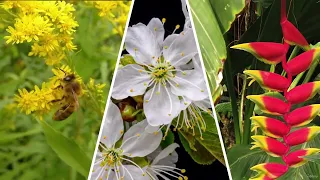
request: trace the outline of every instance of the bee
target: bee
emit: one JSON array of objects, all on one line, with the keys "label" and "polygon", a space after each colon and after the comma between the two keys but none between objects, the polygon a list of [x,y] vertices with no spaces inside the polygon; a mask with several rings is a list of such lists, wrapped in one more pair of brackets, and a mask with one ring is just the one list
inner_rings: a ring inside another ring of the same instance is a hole
[{"label": "bee", "polygon": [[53,117],[53,120],[60,121],[64,120],[67,118],[75,111],[79,108],[78,96],[80,96],[82,89],[80,84],[76,79],[76,78],[75,74],[67,74],[64,70],[60,69],[65,74],[64,78],[61,79],[62,82],[63,83],[56,88],[62,88],[64,93],[62,98],[57,100],[53,101],[56,102],[60,101],[62,105],[61,108],[56,111]]}]

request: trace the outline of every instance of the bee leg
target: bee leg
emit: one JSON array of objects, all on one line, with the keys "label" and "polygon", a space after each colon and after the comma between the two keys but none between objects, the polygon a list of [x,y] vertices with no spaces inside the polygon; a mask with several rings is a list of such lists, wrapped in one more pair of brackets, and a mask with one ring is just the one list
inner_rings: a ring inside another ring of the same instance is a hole
[{"label": "bee leg", "polygon": [[52,103],[59,102],[63,100],[64,98],[65,100],[65,96],[64,96],[60,99],[55,99],[50,102]]},{"label": "bee leg", "polygon": [[56,87],[52,89],[55,89],[53,90],[59,89],[63,89],[63,86],[61,84]]}]

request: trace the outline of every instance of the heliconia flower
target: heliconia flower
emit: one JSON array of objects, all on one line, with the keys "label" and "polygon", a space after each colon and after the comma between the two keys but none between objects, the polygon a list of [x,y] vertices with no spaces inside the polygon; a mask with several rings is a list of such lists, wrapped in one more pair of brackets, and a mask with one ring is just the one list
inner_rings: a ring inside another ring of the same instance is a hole
[{"label": "heliconia flower", "polygon": [[285,155],[289,150],[290,148],[279,141],[275,139],[265,136],[259,135],[255,135],[251,137],[255,142],[251,143],[254,145],[249,149],[259,148],[258,147],[267,152],[270,156],[277,157]]},{"label": "heliconia flower", "polygon": [[[263,163],[252,167],[249,169],[258,172],[258,177],[262,175],[267,175],[267,177],[272,179],[277,178],[281,176],[287,172],[288,170],[288,166],[283,164],[275,163]],[[264,180],[263,178],[262,180]]]},{"label": "heliconia flower", "polygon": [[312,104],[314,105],[303,106],[305,107],[298,108],[284,116],[284,118],[287,123],[288,124],[293,127],[296,127],[305,125],[311,122],[320,112],[320,104]]},{"label": "heliconia flower", "polygon": [[262,112],[269,114],[276,115],[281,115],[286,113],[289,112],[290,108],[290,107],[288,104],[281,100],[277,98],[265,95],[250,95],[246,97],[254,102],[260,108]]},{"label": "heliconia flower", "polygon": [[316,81],[314,82],[310,82],[296,87],[289,91],[285,96],[289,103],[296,104],[304,102],[314,97],[317,92],[319,92],[320,88],[320,81]]},{"label": "heliconia flower", "polygon": [[283,157],[283,161],[288,165],[291,167],[295,167],[295,168],[303,165],[308,161],[302,157],[315,154],[320,152],[320,149],[316,148],[305,148],[307,149],[303,149],[292,152],[287,155]]},{"label": "heliconia flower", "polygon": [[258,82],[261,87],[268,90],[281,91],[283,91],[287,89],[290,85],[290,83],[287,78],[284,77],[278,74],[265,71],[255,70],[245,70],[243,73],[248,75]]},{"label": "heliconia flower", "polygon": [[281,21],[282,33],[283,31],[284,40],[285,42],[291,45],[296,45],[300,47],[305,50],[310,50],[309,44],[308,43],[304,36],[301,33],[290,21],[286,20],[285,19],[282,23]]},{"label": "heliconia flower", "polygon": [[279,120],[273,118],[262,116],[255,116],[251,117],[251,121],[252,120],[254,125],[253,130],[259,127],[260,127],[263,132],[268,136],[275,138],[279,138],[284,136],[288,134],[290,132],[290,128],[284,123]]},{"label": "heliconia flower", "polygon": [[253,42],[249,43],[245,43],[232,46],[231,48],[243,50],[248,52],[255,56],[258,59],[263,62],[267,64],[277,64],[286,58],[287,47],[284,45],[280,43],[266,42]]},{"label": "heliconia flower", "polygon": [[302,128],[291,133],[285,137],[284,138],[284,142],[289,146],[293,146],[301,144],[306,142],[312,139],[319,133],[320,133],[320,126],[310,126],[312,127],[308,127]]},{"label": "heliconia flower", "polygon": [[293,76],[294,76],[302,72],[307,70],[315,59],[320,55],[320,48],[314,48],[316,49],[312,49],[297,56],[287,63],[287,71]]}]

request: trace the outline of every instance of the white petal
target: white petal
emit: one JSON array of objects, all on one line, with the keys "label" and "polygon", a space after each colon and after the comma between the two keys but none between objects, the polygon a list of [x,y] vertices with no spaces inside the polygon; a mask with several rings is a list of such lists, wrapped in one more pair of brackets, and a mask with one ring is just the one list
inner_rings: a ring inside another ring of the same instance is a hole
[{"label": "white petal", "polygon": [[[159,145],[162,139],[162,131],[160,131],[156,133],[151,133],[145,132],[145,128],[146,128],[148,124],[146,120],[144,120],[134,125],[124,134],[123,141],[121,148],[122,149],[124,154],[131,157],[143,157],[149,154],[155,150]],[[139,134],[139,136],[136,135]]]},{"label": "white petal", "polygon": [[193,103],[198,107],[204,111],[207,112],[209,108],[210,109],[212,108],[209,98],[206,98],[206,99],[199,101],[194,101]]},{"label": "white petal", "polygon": [[141,23],[138,23],[138,24],[128,28],[128,29],[125,41],[126,50],[130,53],[138,64],[154,64],[160,55],[161,50],[157,40],[153,32],[145,25]]},{"label": "white petal", "polygon": [[189,15],[187,9],[186,0],[181,0],[182,6],[182,10],[186,19],[187,17],[188,19]]},{"label": "white petal", "polygon": [[112,96],[115,99],[123,99],[129,96],[135,96],[144,94],[148,86],[148,84],[150,80],[150,75],[147,74],[149,73],[144,72],[144,68],[138,65],[134,64],[130,64],[118,70],[118,72],[116,76],[113,89]]},{"label": "white petal", "polygon": [[[112,168],[111,168],[107,166],[101,167],[101,161],[98,160],[102,157],[102,153],[98,152],[97,153],[96,159],[94,163],[95,163],[93,167],[92,172],[90,179],[91,180],[98,180],[100,178],[105,179],[103,180],[107,179],[106,177],[108,174],[109,172],[109,179],[113,179],[114,172],[113,174]],[[109,171],[110,169],[110,173]],[[109,170],[106,170],[107,169]]]},{"label": "white petal", "polygon": [[181,111],[186,109],[192,102],[192,100],[188,99],[190,98],[184,97],[180,100],[180,107]]},{"label": "white petal", "polygon": [[124,180],[151,180],[147,177],[149,176],[146,174],[143,175],[142,171],[137,167],[133,165],[124,165],[124,168],[121,167],[120,170],[121,175],[125,174],[124,175]]},{"label": "white petal", "polygon": [[169,61],[173,66],[177,67],[185,64],[191,60],[198,52],[197,51],[196,45],[192,29],[187,29],[187,30],[179,34],[179,35],[173,42],[166,51],[163,51],[163,55],[165,60]]},{"label": "white petal", "polygon": [[176,164],[178,160],[178,155],[176,151],[173,151],[173,152],[163,159],[162,159],[156,164],[161,165],[176,167]]},{"label": "white petal", "polygon": [[148,24],[147,26],[153,33],[155,37],[156,38],[160,48],[161,47],[162,47],[163,42],[164,38],[165,31],[162,23],[159,18],[152,18]]},{"label": "white petal", "polygon": [[208,97],[209,96],[203,76],[199,71],[191,70],[187,70],[183,72],[177,72],[175,77],[171,80],[174,81],[176,85],[171,88],[173,94],[180,96],[185,96],[191,100],[195,101],[202,100]]},{"label": "white petal", "polygon": [[163,47],[164,47],[163,51],[167,51],[170,46],[174,41],[178,36],[179,38],[179,34],[170,34],[172,35],[168,35],[165,39],[163,43]]},{"label": "white petal", "polygon": [[146,132],[153,133],[159,130],[160,126],[152,126],[148,124],[146,128],[145,129]]},{"label": "white petal", "polygon": [[174,143],[168,146],[159,153],[157,157],[153,160],[152,165],[158,164],[159,161],[169,156],[169,154],[170,154],[175,151],[176,148],[180,146],[176,143]]},{"label": "white petal", "polygon": [[109,105],[106,112],[105,118],[103,119],[104,123],[101,136],[100,141],[108,147],[113,147],[114,144],[119,140],[123,133],[123,121],[120,112],[119,108],[112,102],[110,101]]},{"label": "white petal", "polygon": [[144,97],[144,112],[146,116],[148,123],[152,126],[157,126],[171,123],[172,119],[176,117],[179,114],[180,110],[180,101],[178,97],[172,93],[169,86],[164,87],[163,85],[158,84],[152,88],[156,88],[152,94],[153,89],[148,90]]},{"label": "white petal", "polygon": [[191,22],[190,17],[187,17],[185,21],[184,30],[191,29],[192,27],[192,26]]}]

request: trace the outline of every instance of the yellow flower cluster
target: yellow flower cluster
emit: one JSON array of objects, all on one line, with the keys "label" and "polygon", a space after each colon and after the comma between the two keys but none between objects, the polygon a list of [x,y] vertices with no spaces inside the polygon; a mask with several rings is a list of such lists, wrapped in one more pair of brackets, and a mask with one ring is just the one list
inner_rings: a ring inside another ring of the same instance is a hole
[{"label": "yellow flower cluster", "polygon": [[[101,99],[104,103],[104,99],[106,98],[103,98],[104,94],[104,90],[102,89],[104,89],[106,85],[104,82],[103,84],[99,83],[95,83],[95,80],[91,78],[90,79],[90,80],[88,84],[87,85],[87,90],[90,91],[95,98],[96,99]],[[88,94],[87,92],[87,96],[89,96]]]},{"label": "yellow flower cluster", "polygon": [[35,56],[44,57],[48,65],[58,64],[65,56],[65,52],[76,50],[76,46],[72,43],[74,30],[78,25],[74,18],[73,13],[75,10],[72,4],[61,1],[6,1],[1,4],[2,9],[3,8],[11,14],[16,17],[14,25],[7,28],[7,32],[11,35],[5,36],[6,43],[18,44],[26,42],[32,43],[31,50],[28,55],[31,56]]},{"label": "yellow flower cluster", "polygon": [[104,17],[105,17],[112,23],[114,27],[113,32],[116,34],[120,34],[118,35],[123,36],[124,30],[128,16],[130,9],[130,7],[131,1],[126,2],[124,1],[94,1],[90,3],[93,3],[95,7],[99,10],[99,16]]},{"label": "yellow flower cluster", "polygon": [[[41,120],[43,115],[49,112],[54,106],[60,103],[53,100],[58,100],[63,98],[64,92],[62,88],[59,88],[59,86],[63,85],[62,79],[68,74],[74,74],[69,67],[64,65],[60,68],[56,69],[52,69],[54,76],[47,82],[42,83],[41,89],[37,86],[34,87],[34,90],[28,91],[26,89],[18,90],[20,95],[15,95],[15,101],[17,102],[17,106],[21,111],[26,113],[27,115],[32,113]],[[82,83],[81,79],[76,73],[76,79],[81,85]]]}]

